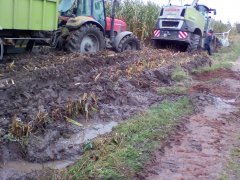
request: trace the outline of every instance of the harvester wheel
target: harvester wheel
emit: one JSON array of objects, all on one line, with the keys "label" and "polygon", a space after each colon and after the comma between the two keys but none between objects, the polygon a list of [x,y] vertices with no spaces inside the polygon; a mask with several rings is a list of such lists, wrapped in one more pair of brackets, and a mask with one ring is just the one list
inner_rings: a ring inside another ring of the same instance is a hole
[{"label": "harvester wheel", "polygon": [[122,39],[119,43],[117,47],[116,46],[116,51],[118,52],[122,52],[128,50],[138,50],[142,49],[140,47],[140,42],[136,36],[132,34],[130,35],[128,35],[123,38]]},{"label": "harvester wheel", "polygon": [[76,30],[71,31],[69,36],[65,45],[65,49],[69,52],[92,53],[94,53],[102,50],[105,49],[105,39],[103,35],[103,33],[96,25],[90,24],[86,24],[88,25],[85,25]]},{"label": "harvester wheel", "polygon": [[193,52],[197,51],[200,44],[200,39],[201,37],[200,36],[196,34],[192,34],[191,37],[191,41],[187,48],[188,53],[189,52]]}]

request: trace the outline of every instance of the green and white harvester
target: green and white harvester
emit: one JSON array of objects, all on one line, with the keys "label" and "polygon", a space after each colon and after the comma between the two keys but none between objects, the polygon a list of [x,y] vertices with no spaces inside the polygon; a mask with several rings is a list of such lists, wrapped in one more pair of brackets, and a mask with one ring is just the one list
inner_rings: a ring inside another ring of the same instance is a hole
[{"label": "green and white harvester", "polygon": [[176,5],[172,4],[171,0],[169,0],[169,3],[161,8],[159,17],[153,30],[152,40],[155,47],[158,48],[162,48],[173,45],[173,46],[177,45],[180,49],[191,52],[195,51],[199,48],[204,46],[204,39],[211,28],[212,30],[212,18],[209,14],[213,12],[214,15],[216,15],[216,10],[201,4],[198,4],[199,0],[194,0],[191,4],[181,5]]}]

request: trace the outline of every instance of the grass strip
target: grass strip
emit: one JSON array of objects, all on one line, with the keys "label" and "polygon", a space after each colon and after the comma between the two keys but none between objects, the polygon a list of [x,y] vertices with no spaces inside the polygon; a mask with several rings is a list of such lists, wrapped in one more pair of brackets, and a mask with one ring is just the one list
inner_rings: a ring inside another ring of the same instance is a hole
[{"label": "grass strip", "polygon": [[147,112],[132,119],[127,122],[121,124],[113,130],[113,132],[105,136],[97,138],[95,140],[84,145],[85,152],[80,160],[67,170],[64,174],[64,179],[132,179],[145,163],[147,161],[151,158],[151,153],[158,148],[160,144],[175,128],[179,122],[178,120],[184,115],[190,114],[193,110],[190,102],[188,98],[181,98],[180,100],[173,102],[165,101],[158,106],[152,108]]},{"label": "grass strip", "polygon": [[166,87],[162,87],[158,88],[158,90],[159,94],[164,95],[186,95],[187,93],[187,87],[183,86],[176,85],[174,86]]},{"label": "grass strip", "polygon": [[212,66],[210,67],[204,67],[194,71],[195,72],[207,72],[214,71],[218,69],[225,68],[231,68],[233,64],[238,58],[240,54],[240,38],[239,36],[235,36],[237,37],[233,39],[235,40],[231,40],[230,45],[229,47],[223,48],[219,50],[218,51],[218,52],[213,54],[212,59],[214,60]]},{"label": "grass strip", "polygon": [[231,150],[230,158],[219,179],[220,180],[225,180],[236,179],[240,179],[240,136],[237,141],[237,144],[235,148]]}]

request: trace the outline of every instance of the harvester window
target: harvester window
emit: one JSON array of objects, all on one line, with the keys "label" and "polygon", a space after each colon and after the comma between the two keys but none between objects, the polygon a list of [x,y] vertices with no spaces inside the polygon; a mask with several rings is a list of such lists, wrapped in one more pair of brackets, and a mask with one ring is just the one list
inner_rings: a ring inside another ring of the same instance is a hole
[{"label": "harvester window", "polygon": [[202,5],[198,5],[196,8],[201,14],[202,12],[202,16],[203,15],[206,17],[208,17],[209,11],[210,10],[206,7]]}]

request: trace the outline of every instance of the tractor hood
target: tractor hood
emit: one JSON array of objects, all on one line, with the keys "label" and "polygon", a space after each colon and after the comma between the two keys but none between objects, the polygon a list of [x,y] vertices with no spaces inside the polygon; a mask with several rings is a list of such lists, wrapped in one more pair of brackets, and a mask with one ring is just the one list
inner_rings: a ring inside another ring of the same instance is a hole
[{"label": "tractor hood", "polygon": [[186,7],[182,6],[165,6],[161,9],[160,16],[161,18],[174,19],[183,19],[185,14],[185,11]]}]

